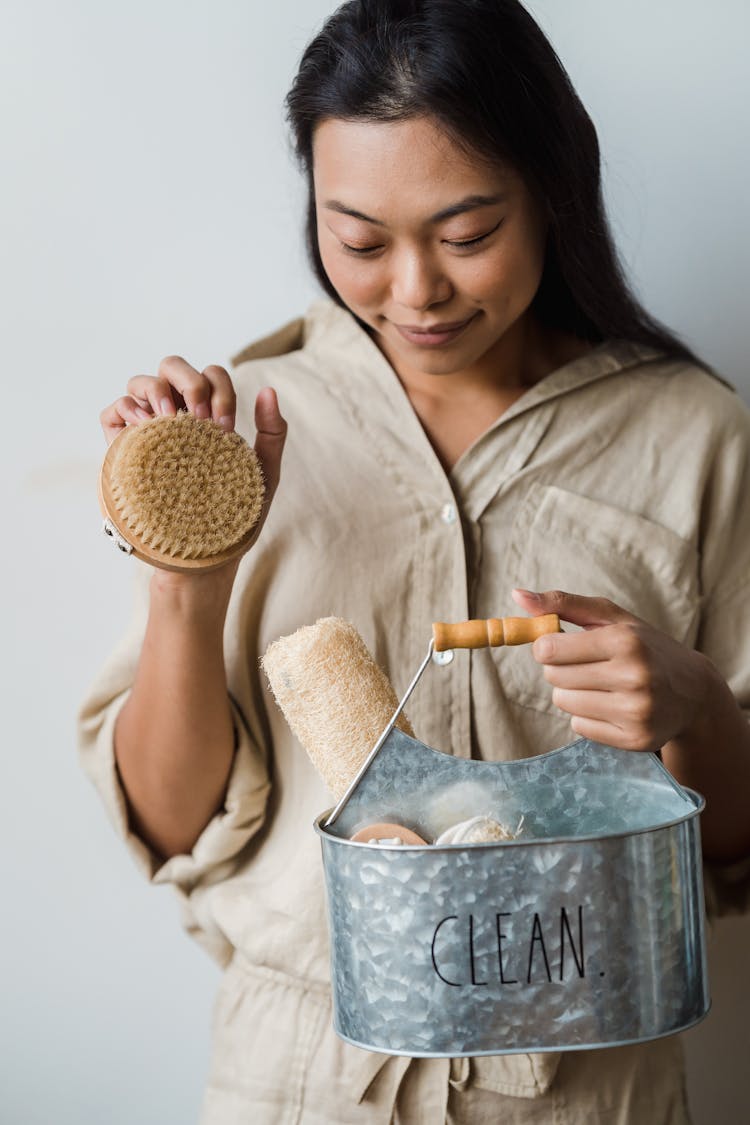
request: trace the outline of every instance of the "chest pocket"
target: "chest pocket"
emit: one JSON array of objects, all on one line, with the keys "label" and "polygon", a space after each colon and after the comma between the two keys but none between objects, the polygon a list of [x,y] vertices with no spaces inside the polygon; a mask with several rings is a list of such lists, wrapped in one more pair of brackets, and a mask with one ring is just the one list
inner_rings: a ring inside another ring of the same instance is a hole
[{"label": "chest pocket", "polygon": [[[683,643],[692,644],[696,637],[699,611],[698,558],[695,546],[668,528],[625,509],[554,486],[531,485],[513,523],[507,568],[515,584],[536,591],[560,590],[586,596],[605,597]],[[537,710],[558,713],[552,704],[549,690],[528,647],[522,651],[492,650],[506,697]],[[576,626],[564,625],[565,631],[574,631]]]}]

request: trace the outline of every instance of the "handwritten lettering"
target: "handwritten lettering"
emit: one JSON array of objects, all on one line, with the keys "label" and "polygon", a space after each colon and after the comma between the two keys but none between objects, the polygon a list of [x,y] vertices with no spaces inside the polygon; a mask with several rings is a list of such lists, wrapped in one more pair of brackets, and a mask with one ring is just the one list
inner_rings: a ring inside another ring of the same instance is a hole
[{"label": "handwritten lettering", "polygon": [[[431,954],[433,969],[441,981],[452,987],[483,987],[495,983],[506,986],[559,982],[584,978],[586,974],[584,951],[584,914],[582,904],[572,908],[563,907],[551,917],[537,912],[494,911],[491,915],[448,915],[439,920],[432,933]],[[520,980],[517,973],[522,964],[526,970]],[[600,969],[597,975],[604,976],[604,971]]]}]

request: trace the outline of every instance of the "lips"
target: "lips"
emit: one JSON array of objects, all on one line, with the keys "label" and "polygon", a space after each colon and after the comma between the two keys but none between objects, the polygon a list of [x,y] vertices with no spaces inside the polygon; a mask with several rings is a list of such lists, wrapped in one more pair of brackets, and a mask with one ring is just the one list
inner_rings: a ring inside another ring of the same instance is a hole
[{"label": "lips", "polygon": [[463,320],[455,322],[431,325],[425,327],[413,325],[396,325],[400,328],[413,334],[439,334],[453,331],[465,326],[472,317]]},{"label": "lips", "polygon": [[474,320],[479,313],[475,313],[465,320],[424,326],[394,324],[394,326],[404,339],[419,346],[437,346],[449,343],[456,339]]}]

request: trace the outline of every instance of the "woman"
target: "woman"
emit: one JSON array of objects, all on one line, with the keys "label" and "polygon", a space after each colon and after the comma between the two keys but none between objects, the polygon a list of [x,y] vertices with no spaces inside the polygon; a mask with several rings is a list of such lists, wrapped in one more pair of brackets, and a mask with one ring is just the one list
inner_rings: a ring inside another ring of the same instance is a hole
[{"label": "woman", "polygon": [[750,734],[739,705],[750,702],[748,418],[733,395],[635,301],[618,269],[602,207],[596,134],[552,49],[516,0],[356,0],[340,7],[307,49],[288,99],[290,121],[309,188],[308,243],[315,272],[330,299],[235,358],[235,374],[170,356],[101,414],[105,435],[181,406],[254,438],[271,488],[260,537],[240,564],[199,578],[144,570],[139,626],[103,673],[83,711],[81,752],[118,828],[153,882],[173,884],[182,898],[187,929],[227,968],[216,1007],[213,1059],[202,1119],[205,1125],[269,1122],[683,1122],[688,1120],[679,1040],[593,1052],[451,1060],[392,1059],[347,1046],[332,1033],[321,860],[310,823],[331,799],[272,702],[258,670],[258,659],[274,639],[331,612],[354,622],[400,692],[421,657],[431,621],[512,613],[511,595],[526,613],[556,612],[583,630],[537,641],[531,653],[483,652],[434,671],[414,695],[409,717],[421,740],[450,753],[488,758],[524,757],[570,741],[570,730],[628,750],[658,749],[675,777],[708,797],[702,825],[712,909],[727,910],[745,901],[749,850]]}]

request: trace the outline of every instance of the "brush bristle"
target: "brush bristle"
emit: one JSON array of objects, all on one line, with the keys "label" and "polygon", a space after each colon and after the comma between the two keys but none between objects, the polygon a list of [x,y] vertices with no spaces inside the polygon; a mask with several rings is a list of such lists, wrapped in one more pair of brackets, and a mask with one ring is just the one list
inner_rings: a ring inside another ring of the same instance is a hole
[{"label": "brush bristle", "polygon": [[[269,646],[261,662],[276,700],[292,730],[336,799],[343,795],[390,720],[398,705],[398,699],[386,675],[374,661],[355,627],[343,619],[328,617],[278,640]],[[403,712],[396,725],[413,738],[413,731]]]},{"label": "brush bristle", "polygon": [[237,432],[227,433],[213,420],[200,420],[182,411],[175,416],[160,416],[125,430],[110,472],[111,493],[120,516],[145,546],[177,559],[205,559],[214,557],[238,544],[259,520],[264,494],[263,475],[255,452]]}]

